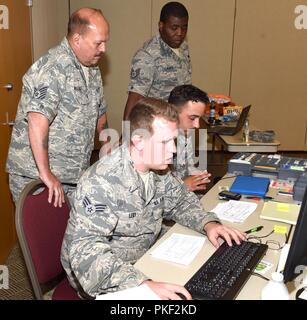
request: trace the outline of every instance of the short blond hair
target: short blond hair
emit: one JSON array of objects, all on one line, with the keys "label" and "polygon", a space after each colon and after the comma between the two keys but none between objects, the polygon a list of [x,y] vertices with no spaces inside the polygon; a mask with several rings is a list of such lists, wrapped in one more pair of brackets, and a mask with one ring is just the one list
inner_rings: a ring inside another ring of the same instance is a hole
[{"label": "short blond hair", "polygon": [[152,124],[156,116],[157,117],[161,117],[171,122],[176,122],[178,125],[179,121],[178,112],[174,106],[162,100],[153,98],[144,98],[137,103],[132,110],[130,114],[128,119],[130,122],[130,138],[134,131],[138,129],[142,129],[146,130],[152,134],[153,132]]}]

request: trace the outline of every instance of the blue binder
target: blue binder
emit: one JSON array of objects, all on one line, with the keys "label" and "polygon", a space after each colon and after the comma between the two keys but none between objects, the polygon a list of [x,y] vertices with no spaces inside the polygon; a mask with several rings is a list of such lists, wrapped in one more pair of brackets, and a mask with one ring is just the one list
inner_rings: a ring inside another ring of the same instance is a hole
[{"label": "blue binder", "polygon": [[264,197],[267,191],[269,186],[270,180],[269,178],[256,177],[250,176],[237,176],[230,189],[231,192],[234,192],[247,195],[252,195],[260,197]]}]

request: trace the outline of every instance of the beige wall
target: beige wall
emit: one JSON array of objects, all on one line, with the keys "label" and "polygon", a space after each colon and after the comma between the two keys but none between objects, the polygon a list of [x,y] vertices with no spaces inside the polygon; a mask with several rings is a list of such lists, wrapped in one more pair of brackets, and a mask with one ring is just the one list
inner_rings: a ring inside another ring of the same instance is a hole
[{"label": "beige wall", "polygon": [[150,37],[151,33],[150,23],[151,17],[151,0],[131,0],[127,1],[119,0],[71,0],[71,13],[81,7],[86,6],[98,8],[102,10],[110,25],[110,39],[107,45],[107,54],[102,58],[101,67],[104,84],[104,88],[108,106],[108,118],[109,126],[121,133],[121,123],[124,109],[127,97],[127,90],[130,72],[130,63],[135,50],[145,41]]},{"label": "beige wall", "polygon": [[[307,114],[306,110],[307,92],[305,86],[307,75],[307,65],[306,61],[307,43],[306,38],[307,30],[295,30],[294,25],[295,16],[294,8],[302,2],[298,0],[182,0],[190,12],[188,38],[191,52],[194,84],[209,92],[230,94],[239,105],[252,104],[251,122],[260,129],[274,129],[281,144],[280,150],[307,150]],[[90,6],[102,9],[110,24],[111,30],[107,53],[101,65],[105,86],[105,92],[109,107],[108,114],[110,126],[121,132],[121,120],[127,96],[131,59],[135,51],[158,30],[157,26],[161,8],[167,1],[161,0],[35,0],[32,11],[33,27],[34,59],[36,59],[61,40],[66,33],[66,27],[68,19],[68,5],[70,1],[71,12],[83,6]]]},{"label": "beige wall", "polygon": [[237,5],[235,41],[233,60],[233,69],[231,85],[231,94],[234,100],[242,104],[252,104],[251,115],[251,122],[260,129],[274,129],[281,144],[280,150],[306,150],[307,104],[307,92],[306,88],[307,70],[307,30],[296,30],[294,24],[295,17],[294,8],[302,1],[292,0],[238,0]]},{"label": "beige wall", "polygon": [[32,23],[33,45],[33,57],[34,61],[43,55],[52,47],[57,45],[62,39],[66,34],[67,30],[67,26],[69,15],[69,0],[33,0],[32,15]]}]

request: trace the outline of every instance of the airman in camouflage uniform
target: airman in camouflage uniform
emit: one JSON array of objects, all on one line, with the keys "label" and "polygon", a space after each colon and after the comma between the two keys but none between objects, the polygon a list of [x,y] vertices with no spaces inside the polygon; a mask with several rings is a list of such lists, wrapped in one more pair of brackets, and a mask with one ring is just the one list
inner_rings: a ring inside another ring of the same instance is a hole
[{"label": "airman in camouflage uniform", "polygon": [[183,42],[179,49],[180,57],[175,53],[169,45],[165,43],[159,34],[144,44],[142,48],[138,50],[132,60],[131,76],[128,91],[134,92],[146,97],[153,97],[162,99],[167,101],[170,93],[173,88],[180,84],[191,84],[191,62],[187,42]]},{"label": "airman in camouflage uniform", "polygon": [[206,105],[210,100],[205,92],[194,86],[189,84],[190,85],[181,85],[174,88],[171,92],[168,101],[170,103],[176,107],[179,114],[179,133],[177,137],[177,153],[172,168],[174,174],[184,180],[187,187],[190,191],[197,191],[206,189],[206,184],[210,182],[209,177],[212,175],[207,173],[207,171],[202,171],[196,167],[197,163],[195,155],[195,151],[193,145],[194,139],[192,130],[194,131],[200,127],[200,119],[205,113]]},{"label": "airman in camouflage uniform", "polygon": [[191,299],[189,292],[182,286],[154,281],[149,281],[147,276],[132,266],[155,242],[161,233],[162,218],[171,219],[202,233],[206,233],[213,245],[218,246],[218,237],[223,236],[229,245],[232,237],[238,244],[243,237],[241,233],[220,224],[215,214],[204,212],[195,194],[187,190],[181,179],[174,177],[170,171],[166,171],[176,149],[174,140],[177,132],[178,115],[173,106],[161,100],[146,98],[136,104],[129,117],[131,123],[130,144],[128,149],[126,142],[110,155],[104,157],[85,172],[79,181],[72,205],[72,209],[63,241],[61,258],[62,264],[68,275],[71,284],[82,293],[93,296],[103,293],[121,290],[141,284],[146,284],[163,299],[179,299],[178,293],[183,294],[187,299]]},{"label": "airman in camouflage uniform", "polygon": [[[19,103],[8,156],[6,169],[9,174],[11,191],[16,202],[25,185],[30,181],[39,177],[38,167],[34,158],[29,139],[28,113],[38,113],[47,118],[49,123],[48,144],[48,154],[50,170],[62,183],[75,184],[83,172],[89,167],[91,154],[94,146],[94,138],[97,122],[106,112],[106,103],[104,98],[101,74],[98,66],[85,67],[77,57],[67,38],[64,38],[60,45],[52,49],[44,56],[34,63],[23,78],[23,86],[21,99]],[[86,13],[88,8],[79,10]],[[89,9],[92,15],[93,9]],[[66,191],[71,188],[67,187]]]},{"label": "airman in camouflage uniform", "polygon": [[128,97],[124,113],[124,120],[128,119],[130,113],[135,104],[144,97],[149,97],[158,98],[167,101],[171,90],[178,85],[191,83],[191,75],[192,71],[188,45],[185,39],[187,32],[189,15],[187,10],[180,2],[169,2],[161,9],[159,25],[159,33],[147,42],[137,51],[132,60],[130,79],[130,83],[128,87]]},{"label": "airman in camouflage uniform", "polygon": [[163,218],[174,220],[197,231],[204,233],[203,227],[206,223],[219,220],[214,214],[204,212],[195,194],[187,191],[181,180],[176,178],[169,172],[163,176],[150,171],[148,191],[146,196],[143,182],[134,167],[127,147],[123,145],[116,150],[110,157],[105,157],[88,169],[78,183],[68,225],[62,247],[62,264],[68,275],[71,283],[75,288],[82,287],[85,292],[91,296],[95,296],[102,293],[121,290],[138,285],[149,278],[134,267],[133,263],[143,255],[155,242],[159,235]]}]

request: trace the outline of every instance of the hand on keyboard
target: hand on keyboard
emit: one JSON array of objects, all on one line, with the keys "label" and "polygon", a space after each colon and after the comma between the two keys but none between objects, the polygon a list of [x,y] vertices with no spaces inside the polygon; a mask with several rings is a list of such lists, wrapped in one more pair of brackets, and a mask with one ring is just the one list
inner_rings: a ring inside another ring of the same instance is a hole
[{"label": "hand on keyboard", "polygon": [[245,241],[242,241],[240,245],[233,244],[230,248],[225,241],[204,264],[200,268],[185,285],[185,289],[186,287],[192,295],[194,299],[234,299],[252,273],[254,269],[265,253],[267,249],[267,245]]},{"label": "hand on keyboard", "polygon": [[242,240],[246,240],[246,235],[245,233],[230,227],[215,222],[211,222],[207,224],[206,224],[204,228],[204,230],[206,233],[208,238],[213,245],[218,249],[219,245],[218,238],[221,237],[226,240],[227,244],[232,247],[232,240],[234,240],[238,245],[240,244]]}]

